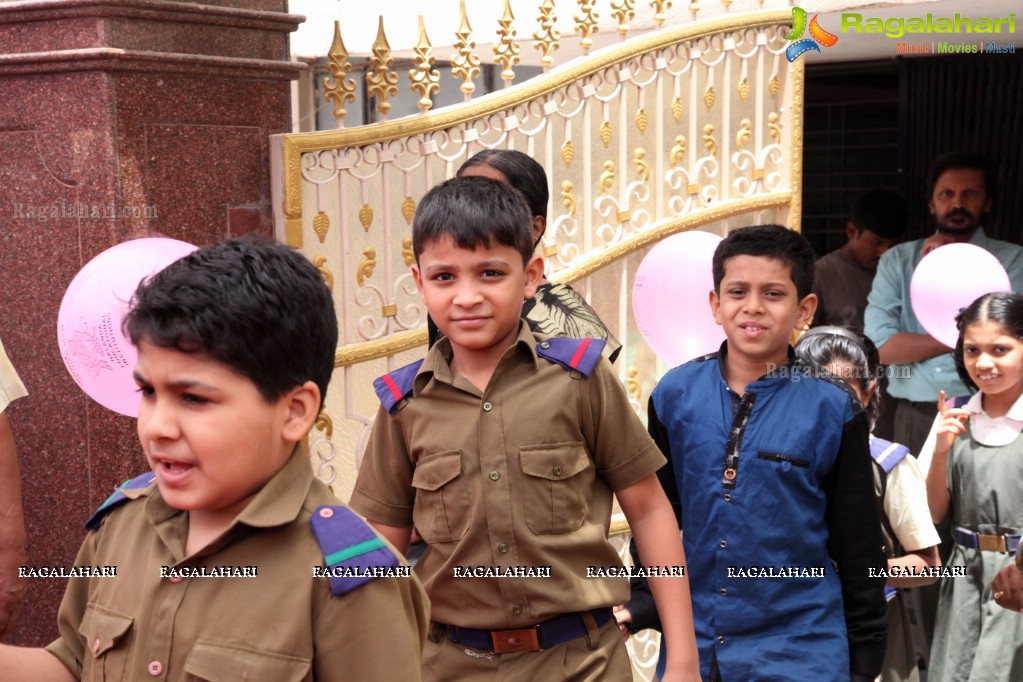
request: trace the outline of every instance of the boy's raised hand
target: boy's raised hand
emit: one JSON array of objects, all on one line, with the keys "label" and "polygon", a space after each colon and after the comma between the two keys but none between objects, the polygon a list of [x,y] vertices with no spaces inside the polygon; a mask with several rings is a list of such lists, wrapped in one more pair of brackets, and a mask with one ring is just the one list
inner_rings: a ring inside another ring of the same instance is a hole
[{"label": "boy's raised hand", "polygon": [[938,406],[938,411],[941,417],[937,432],[937,438],[935,444],[935,455],[944,457],[950,450],[952,445],[958,436],[967,430],[965,424],[971,414],[968,410],[961,408],[951,408],[947,406],[945,390],[939,391]]}]

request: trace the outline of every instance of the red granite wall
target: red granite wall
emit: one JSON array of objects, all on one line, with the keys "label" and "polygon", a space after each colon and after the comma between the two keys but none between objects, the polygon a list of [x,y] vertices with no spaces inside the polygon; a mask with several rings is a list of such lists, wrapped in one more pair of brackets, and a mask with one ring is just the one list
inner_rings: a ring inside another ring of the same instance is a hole
[{"label": "red granite wall", "polygon": [[[0,4],[0,335],[30,394],[9,407],[21,462],[30,565],[70,565],[84,534],[81,524],[118,483],[145,468],[131,419],[112,414],[83,395],[65,370],[56,343],[56,316],[65,287],[83,264],[99,252],[126,239],[158,233],[200,245],[254,230],[271,232],[268,135],[289,130],[290,83],[301,67],[288,62],[288,35],[302,18],[286,15],[286,0],[175,2],[144,0],[18,0]],[[36,579],[27,585],[26,604],[11,642],[41,645],[56,636],[55,616],[65,581]]]}]

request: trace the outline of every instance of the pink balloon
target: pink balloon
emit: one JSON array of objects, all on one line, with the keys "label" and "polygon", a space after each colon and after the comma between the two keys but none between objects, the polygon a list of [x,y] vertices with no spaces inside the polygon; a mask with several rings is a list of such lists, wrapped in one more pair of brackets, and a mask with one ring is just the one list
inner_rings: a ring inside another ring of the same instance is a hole
[{"label": "pink balloon", "polygon": [[910,284],[910,297],[913,311],[920,323],[931,336],[949,347],[955,347],[958,337],[955,319],[958,312],[986,293],[1011,291],[1010,280],[1004,268],[994,255],[979,246],[963,243],[943,245],[924,256],[914,271]]},{"label": "pink balloon", "polygon": [[133,294],[141,280],[158,272],[171,263],[196,250],[195,246],[181,241],[165,238],[145,238],[124,242],[105,250],[86,264],[73,279],[65,293],[58,314],[58,344],[65,364],[73,379],[85,393],[105,407],[126,416],[137,417],[139,400],[133,373],[137,356],[135,348],[121,332],[121,322]]},{"label": "pink balloon", "polygon": [[722,237],[703,231],[689,231],[670,236],[654,246],[643,259],[635,275],[632,297],[634,318],[642,336],[660,359],[674,366],[699,356],[716,351],[725,338],[723,329],[714,321],[708,298],[713,287],[712,256]]}]

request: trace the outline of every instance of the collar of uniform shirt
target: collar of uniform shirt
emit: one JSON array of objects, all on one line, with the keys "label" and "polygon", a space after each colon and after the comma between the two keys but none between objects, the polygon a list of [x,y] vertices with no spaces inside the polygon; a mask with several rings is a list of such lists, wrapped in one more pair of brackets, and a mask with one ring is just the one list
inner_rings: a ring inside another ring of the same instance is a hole
[{"label": "collar of uniform shirt", "polygon": [[964,407],[972,413],[970,420],[970,427],[974,438],[983,445],[990,446],[1001,446],[1011,444],[1023,431],[1023,395],[1016,401],[1005,416],[993,418],[988,416],[984,411],[982,405],[982,393],[977,393],[972,396]]}]

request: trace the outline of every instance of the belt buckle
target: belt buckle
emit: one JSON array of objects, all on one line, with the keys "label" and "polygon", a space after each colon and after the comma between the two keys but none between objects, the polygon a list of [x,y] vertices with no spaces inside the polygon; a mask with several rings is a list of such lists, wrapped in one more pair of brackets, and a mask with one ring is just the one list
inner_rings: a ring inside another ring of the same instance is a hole
[{"label": "belt buckle", "polygon": [[978,548],[982,551],[988,551],[1006,553],[1007,551],[1006,541],[1004,535],[993,536],[993,535],[978,534]]},{"label": "belt buckle", "polygon": [[537,627],[536,626],[527,629],[509,630],[496,630],[491,632],[492,646],[492,652],[497,654],[537,651],[541,651]]}]

